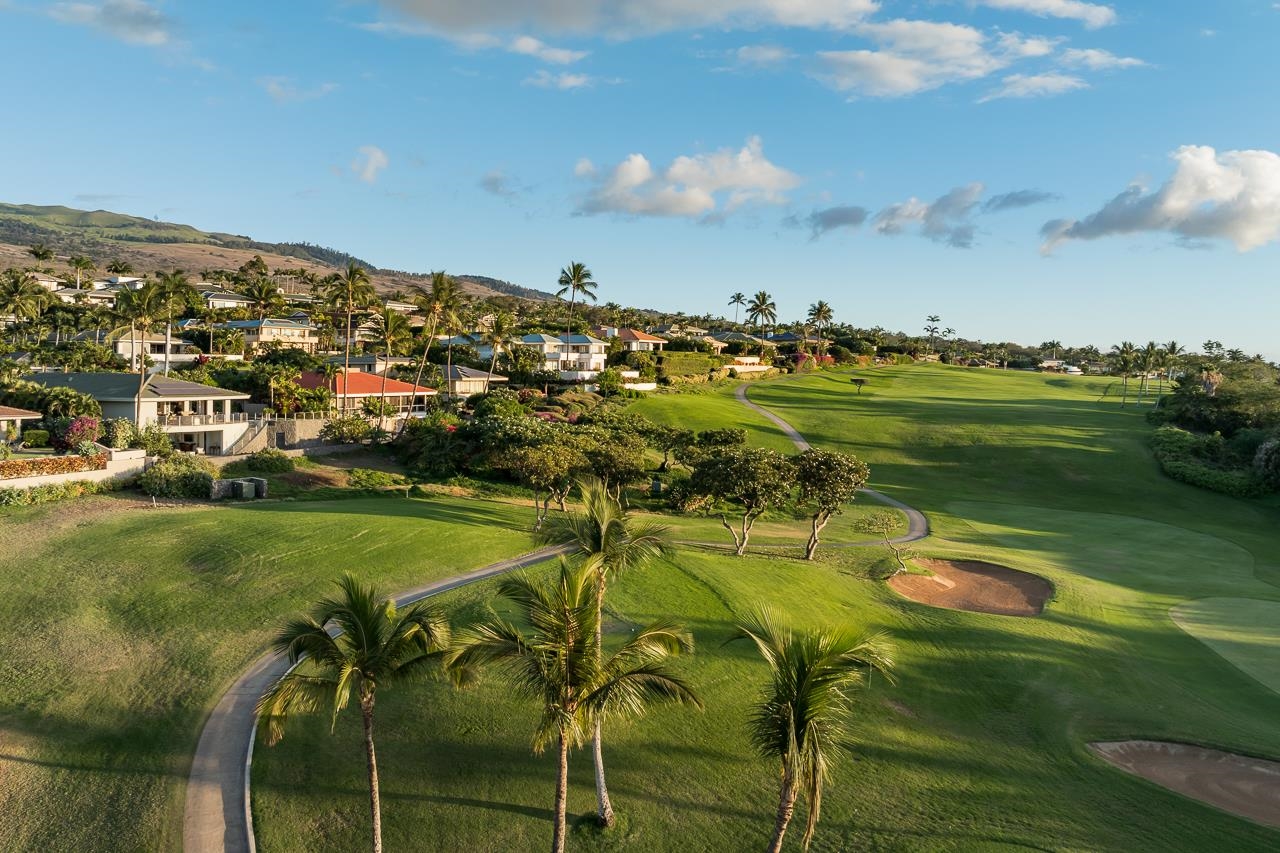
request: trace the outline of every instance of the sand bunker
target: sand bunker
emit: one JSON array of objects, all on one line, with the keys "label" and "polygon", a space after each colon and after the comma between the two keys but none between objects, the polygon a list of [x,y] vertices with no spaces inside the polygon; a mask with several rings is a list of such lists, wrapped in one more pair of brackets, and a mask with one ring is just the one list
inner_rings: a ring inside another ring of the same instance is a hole
[{"label": "sand bunker", "polygon": [[1029,617],[1039,615],[1054,591],[1047,580],[1036,575],[980,561],[955,561],[936,559],[917,559],[916,563],[933,572],[932,576],[900,574],[890,579],[888,583],[896,592],[916,602],[939,607],[992,614]]},{"label": "sand bunker", "polygon": [[1131,741],[1092,743],[1089,748],[1109,763],[1168,789],[1242,817],[1280,829],[1280,762],[1252,758],[1218,750],[1177,743],[1136,740]]}]

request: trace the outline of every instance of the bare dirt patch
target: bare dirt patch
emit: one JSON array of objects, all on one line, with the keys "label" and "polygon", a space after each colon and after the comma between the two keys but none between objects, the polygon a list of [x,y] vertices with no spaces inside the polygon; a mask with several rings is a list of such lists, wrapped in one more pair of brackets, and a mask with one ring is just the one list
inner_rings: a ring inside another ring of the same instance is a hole
[{"label": "bare dirt patch", "polygon": [[1209,748],[1170,742],[1134,740],[1129,741],[1090,743],[1090,750],[1113,765],[1168,789],[1236,815],[1270,826],[1280,828],[1280,762],[1254,758]]},{"label": "bare dirt patch", "polygon": [[931,606],[991,614],[1028,617],[1039,615],[1053,592],[1052,584],[1038,575],[980,561],[956,561],[937,559],[917,559],[916,563],[932,572],[932,576],[900,574],[887,581],[892,589],[908,599]]}]

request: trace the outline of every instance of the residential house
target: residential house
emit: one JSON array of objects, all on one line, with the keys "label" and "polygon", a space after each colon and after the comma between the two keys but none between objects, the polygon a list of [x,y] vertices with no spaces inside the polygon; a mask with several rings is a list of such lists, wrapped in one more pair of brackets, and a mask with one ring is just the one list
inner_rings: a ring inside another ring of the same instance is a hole
[{"label": "residential house", "polygon": [[67,285],[66,281],[47,274],[42,272],[29,272],[29,277],[35,280],[35,282],[51,292],[55,292]]},{"label": "residential house", "polygon": [[94,398],[101,405],[104,418],[126,418],[140,427],[157,424],[170,434],[177,449],[188,452],[217,455],[231,449],[251,426],[251,417],[243,412],[233,411],[237,404],[249,400],[249,395],[225,389],[154,375],[148,376],[140,387],[138,374],[101,372],[97,373],[41,373],[27,375],[26,379],[51,387],[68,387]]},{"label": "residential house", "polygon": [[688,324],[678,324],[661,325],[649,328],[648,332],[652,334],[661,336],[668,339],[675,337],[699,337],[708,334],[708,330]]},{"label": "residential house", "polygon": [[740,355],[734,357],[733,363],[726,366],[739,375],[765,372],[771,369],[772,365],[761,363],[761,357],[753,355]]},{"label": "residential house", "polygon": [[336,407],[344,412],[359,411],[366,398],[380,398],[385,394],[386,401],[397,408],[400,416],[416,417],[425,414],[427,398],[437,396],[438,390],[359,371],[340,372],[331,378],[316,372],[304,372],[298,381],[300,386],[307,389],[326,388],[333,392]]},{"label": "residential house", "polygon": [[[372,355],[362,355],[352,354],[349,360],[350,369],[354,372],[362,372],[380,375],[391,369],[399,367],[414,367],[418,363],[415,358],[400,356],[388,356],[380,354]],[[326,360],[329,363],[345,369],[348,361],[344,354],[330,355]]]},{"label": "residential house", "polygon": [[246,296],[216,285],[201,283],[196,286],[198,293],[205,302],[207,307],[211,309],[251,309],[254,304],[253,300]]},{"label": "residential house", "polygon": [[601,327],[593,330],[606,340],[617,339],[621,341],[623,349],[628,352],[659,352],[667,342],[664,338],[635,329],[611,327]]},{"label": "residential house", "polygon": [[464,333],[453,337],[445,337],[437,336],[436,345],[442,348],[452,347],[469,347],[475,351],[479,360],[487,362],[493,357],[493,347],[483,341],[482,337],[477,333]]},{"label": "residential house", "polygon": [[448,395],[455,397],[465,397],[490,390],[494,383],[505,383],[509,381],[507,377],[459,365],[445,366],[440,367],[441,374],[445,374],[445,381]]},{"label": "residential house", "polygon": [[113,289],[78,289],[74,287],[62,287],[52,291],[54,297],[66,304],[82,304],[90,306],[114,306],[118,292]]},{"label": "residential house", "polygon": [[758,348],[762,345],[776,348],[777,344],[769,340],[740,332],[735,331],[718,333],[712,337],[724,344],[741,343],[749,347],[753,347]]},{"label": "residential house", "polygon": [[561,380],[567,382],[589,381],[605,368],[607,344],[603,341],[588,335],[575,334],[556,337],[544,334],[530,334],[520,339],[519,344],[536,350],[543,356],[542,368],[559,374]]},{"label": "residential house", "polygon": [[266,318],[259,320],[248,320],[232,321],[216,324],[215,328],[238,331],[244,335],[246,351],[251,352],[261,352],[273,345],[277,345],[282,348],[297,349],[313,355],[318,350],[318,336],[315,328],[307,323],[299,323],[292,320]]},{"label": "residential house", "polygon": [[820,342],[816,335],[800,334],[793,331],[780,332],[768,336],[767,341],[772,344],[776,345],[791,344],[798,345],[803,344],[812,345],[816,345]]},{"label": "residential house", "polygon": [[20,440],[24,421],[40,420],[44,416],[38,412],[8,406],[0,405],[0,440],[6,440],[10,430],[14,433],[15,441]]},{"label": "residential house", "polygon": [[111,342],[115,353],[126,360],[131,369],[137,369],[143,357],[150,358],[153,363],[153,369],[161,369],[166,360],[166,346],[168,346],[168,363],[172,366],[178,365],[185,366],[194,363],[201,357],[201,353],[191,341],[174,336],[167,344],[165,334],[135,331],[131,334],[125,331]]}]

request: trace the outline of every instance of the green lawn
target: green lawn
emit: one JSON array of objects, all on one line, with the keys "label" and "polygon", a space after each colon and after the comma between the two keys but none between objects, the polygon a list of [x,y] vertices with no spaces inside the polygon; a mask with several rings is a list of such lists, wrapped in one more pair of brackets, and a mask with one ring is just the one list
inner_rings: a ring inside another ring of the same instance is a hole
[{"label": "green lawn", "polygon": [[1252,599],[1226,598],[1208,598],[1179,604],[1171,613],[1174,621],[1185,631],[1200,640],[1240,669],[1275,691],[1280,692],[1280,618],[1280,602]]},{"label": "green lawn", "polygon": [[[1280,603],[1280,512],[1275,501],[1238,501],[1164,479],[1146,448],[1143,414],[1105,395],[1106,382],[1009,372],[906,365],[864,372],[870,383],[858,396],[843,372],[752,385],[751,398],[781,414],[818,446],[856,451],[872,464],[872,485],[928,512],[935,535],[920,548],[930,555],[983,558],[1041,574],[1055,583],[1055,596],[1040,619],[1017,619],[936,609],[906,601],[864,575],[880,549],[828,549],[817,563],[757,554],[742,560],[700,548],[683,548],[673,563],[633,575],[614,587],[609,603],[615,636],[658,616],[677,615],[693,629],[699,651],[681,665],[707,701],[705,713],[667,710],[609,732],[606,753],[620,828],[603,836],[582,825],[569,844],[577,850],[744,850],[764,847],[775,806],[776,770],[753,756],[744,733],[748,707],[766,672],[747,647],[723,645],[736,615],[766,600],[801,624],[847,622],[892,633],[898,645],[898,687],[875,683],[861,701],[852,758],[840,764],[826,798],[813,850],[1273,850],[1280,834],[1189,801],[1112,768],[1087,752],[1088,741],[1132,737],[1188,741],[1280,758],[1280,696],[1175,625],[1169,610],[1190,600],[1232,598]],[[390,692],[380,702],[379,740],[388,849],[534,850],[547,844],[554,773],[552,761],[527,749],[534,713],[495,681],[459,695],[441,683]],[[261,850],[358,849],[368,828],[357,718],[348,716],[331,737],[324,718],[300,720],[276,748],[258,747],[254,762],[254,807]],[[772,426],[720,394],[654,396],[636,405],[647,414],[695,427],[743,424],[757,441],[786,449]],[[576,753],[569,810],[583,816],[593,808],[589,753]],[[491,586],[453,592],[444,600],[463,622],[489,607]]]},{"label": "green lawn", "polygon": [[789,453],[795,452],[794,445],[777,426],[762,415],[747,408],[734,398],[734,389],[738,383],[726,383],[704,393],[654,394],[631,404],[627,409],[657,421],[697,431],[726,428],[742,428],[748,431],[754,444]]},{"label": "green lawn", "polygon": [[0,835],[5,850],[154,850],[179,848],[185,779],[204,715],[231,679],[262,651],[281,618],[321,594],[342,570],[352,570],[393,590],[476,567],[531,549],[526,508],[475,500],[378,497],[339,501],[153,510],[132,498],[105,496],[72,503],[0,512]]}]

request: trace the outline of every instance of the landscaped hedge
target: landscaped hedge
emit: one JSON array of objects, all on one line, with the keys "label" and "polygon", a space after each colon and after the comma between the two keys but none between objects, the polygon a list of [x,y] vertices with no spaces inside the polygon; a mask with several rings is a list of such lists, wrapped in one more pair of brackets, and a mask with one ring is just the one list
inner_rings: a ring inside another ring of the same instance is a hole
[{"label": "landscaped hedge", "polygon": [[1237,497],[1255,497],[1266,493],[1267,487],[1250,468],[1228,467],[1218,464],[1224,457],[1224,439],[1218,434],[1201,436],[1172,426],[1165,426],[1156,430],[1151,439],[1153,451],[1165,474],[1174,479],[1202,488]]},{"label": "landscaped hedge", "polygon": [[133,480],[112,479],[98,481],[77,481],[47,484],[24,489],[12,488],[0,488],[0,507],[30,506],[77,498],[86,495],[104,494],[122,490],[133,485]]},{"label": "landscaped hedge", "polygon": [[50,434],[47,430],[28,429],[23,432],[22,439],[23,443],[28,447],[35,448],[44,448],[49,446]]},{"label": "landscaped hedge", "polygon": [[106,454],[98,453],[90,456],[74,455],[13,459],[0,461],[0,480],[72,473],[105,469],[107,460]]},{"label": "landscaped hedge", "polygon": [[721,359],[709,354],[696,352],[663,352],[659,357],[659,376],[666,377],[683,377],[701,375],[705,375],[713,369],[721,366]]},{"label": "landscaped hedge", "polygon": [[286,473],[295,470],[295,461],[277,448],[266,448],[249,455],[245,460],[246,466],[251,471],[266,473]]},{"label": "landscaped hedge", "polygon": [[213,464],[201,457],[185,455],[174,455],[151,466],[138,477],[138,485],[146,494],[157,497],[180,497],[209,499],[211,493],[213,478],[216,470]]}]

